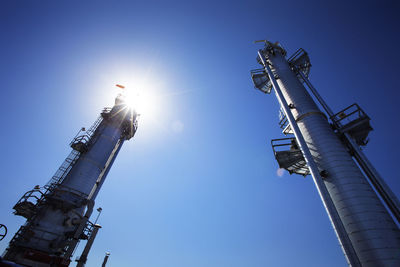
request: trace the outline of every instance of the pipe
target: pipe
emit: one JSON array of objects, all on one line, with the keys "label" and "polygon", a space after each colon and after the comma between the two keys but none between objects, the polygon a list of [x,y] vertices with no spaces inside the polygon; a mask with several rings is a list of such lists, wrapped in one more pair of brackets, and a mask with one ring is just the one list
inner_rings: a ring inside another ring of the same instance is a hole
[{"label": "pipe", "polygon": [[299,71],[298,72],[303,80],[307,85],[311,91],[317,99],[329,116],[331,118],[334,114],[333,112],[327,104],[323,99],[315,88],[308,79],[309,78],[306,78],[303,72]]},{"label": "pipe", "polygon": [[93,227],[93,229],[89,239],[88,240],[82,253],[78,261],[78,263],[76,267],[84,267],[86,263],[88,254],[89,254],[90,250],[98,232],[98,231],[101,227],[100,225],[96,224]]},{"label": "pipe", "polygon": [[394,194],[382,178],[377,171],[372,165],[367,158],[354,141],[349,135],[348,133],[344,133],[347,142],[350,146],[352,148],[352,152],[354,152],[354,156],[357,161],[374,187],[397,221],[400,225],[400,206],[398,198]]},{"label": "pipe", "polygon": [[69,260],[69,259],[72,255],[73,254],[77,244],[79,240],[79,238],[83,231],[93,211],[94,203],[94,201],[92,200],[88,200],[87,209],[87,210],[78,227],[74,234],[73,238],[70,242],[68,249],[64,256],[63,256],[65,260]]},{"label": "pipe", "polygon": [[292,113],[274,76],[271,69],[265,59],[262,50],[258,50],[258,55],[270,79],[279,102],[287,117],[306,162],[309,167],[311,175],[316,186],[321,199],[324,205],[336,234],[346,257],[348,263],[352,266],[362,266],[347,234],[335,207],[323,181],[319,173],[318,168],[313,158],[309,149]]},{"label": "pipe", "polygon": [[105,267],[109,257],[110,253],[111,252],[106,252],[106,254],[103,261],[102,266],[103,267]]}]

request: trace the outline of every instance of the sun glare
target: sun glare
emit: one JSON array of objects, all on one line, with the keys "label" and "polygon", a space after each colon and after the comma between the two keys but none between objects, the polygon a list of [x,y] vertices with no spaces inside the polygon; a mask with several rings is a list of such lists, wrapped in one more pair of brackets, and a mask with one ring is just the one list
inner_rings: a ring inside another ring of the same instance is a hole
[{"label": "sun glare", "polygon": [[126,88],[124,93],[127,104],[132,108],[139,114],[142,116],[149,117],[153,116],[156,110],[156,97],[143,90],[130,88]]},{"label": "sun glare", "polygon": [[120,83],[123,85],[123,89],[118,85],[116,86],[121,88],[120,94],[124,95],[126,103],[140,115],[140,120],[151,118],[155,118],[157,116],[157,112],[160,104],[156,95],[153,89],[147,84],[137,82],[132,85],[131,83]]}]

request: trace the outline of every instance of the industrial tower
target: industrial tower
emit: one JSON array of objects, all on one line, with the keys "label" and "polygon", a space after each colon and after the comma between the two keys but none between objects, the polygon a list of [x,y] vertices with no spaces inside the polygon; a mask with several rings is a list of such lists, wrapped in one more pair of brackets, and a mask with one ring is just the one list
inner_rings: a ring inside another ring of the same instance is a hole
[{"label": "industrial tower", "polygon": [[24,194],[14,207],[14,214],[25,217],[27,221],[17,232],[10,242],[8,247],[3,255],[4,260],[27,266],[69,266],[71,258],[80,240],[89,240],[78,262],[78,266],[84,266],[88,253],[100,226],[89,221],[94,207],[94,201],[115,159],[125,140],[132,138],[137,130],[137,113],[126,104],[124,95],[119,95],[115,100],[115,106],[103,109],[100,116],[87,131],[83,127],[73,139],[70,144],[72,151],[55,174],[42,189],[38,186]]},{"label": "industrial tower", "polygon": [[[279,124],[284,135],[295,136],[271,141],[275,157],[280,167],[290,172],[305,176],[311,174],[315,184],[332,224],[349,266],[400,266],[400,231],[398,227],[400,220],[400,206],[398,200],[359,148],[366,145],[368,141],[368,135],[371,130],[370,119],[356,103],[337,113],[332,112],[308,79],[311,65],[308,55],[302,48],[286,59],[286,51],[280,44],[262,40],[265,44],[264,48],[259,50],[257,60],[263,68],[250,71],[255,87],[265,93],[269,93],[273,89],[281,107]],[[313,97],[316,99],[325,112],[321,111]]]}]

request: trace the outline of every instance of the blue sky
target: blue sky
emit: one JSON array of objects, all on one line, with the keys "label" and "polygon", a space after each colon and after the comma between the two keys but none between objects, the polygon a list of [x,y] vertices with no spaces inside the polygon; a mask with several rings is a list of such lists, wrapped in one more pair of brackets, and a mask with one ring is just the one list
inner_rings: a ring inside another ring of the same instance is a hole
[{"label": "blue sky", "polygon": [[278,128],[278,105],[274,95],[264,95],[253,88],[249,71],[259,67],[255,61],[258,47],[252,41],[267,38],[272,41],[280,41],[291,54],[301,47],[309,52],[312,64],[310,79],[335,112],[355,102],[359,103],[371,118],[374,129],[365,152],[396,194],[400,195],[397,167],[398,134],[398,85],[399,59],[398,47],[399,4],[394,1],[171,1],[2,1],[0,5],[1,49],[0,77],[2,85],[3,113],[1,139],[3,154],[1,163],[0,223],[8,225],[9,235],[0,244],[1,252],[24,220],[12,214],[12,207],[22,194],[37,184],[44,185],[52,176],[69,152],[68,143],[80,128],[92,124],[103,107],[111,105],[116,94],[115,83],[125,82],[141,84],[157,98],[153,115],[142,115],[136,136],[124,145],[96,201],[104,210],[98,222],[103,226],[89,256],[87,266],[99,266],[106,251],[111,251],[109,266],[167,267],[345,266],[345,261],[311,178],[285,174],[281,178],[277,174],[278,167],[269,145],[270,139],[283,137]]}]

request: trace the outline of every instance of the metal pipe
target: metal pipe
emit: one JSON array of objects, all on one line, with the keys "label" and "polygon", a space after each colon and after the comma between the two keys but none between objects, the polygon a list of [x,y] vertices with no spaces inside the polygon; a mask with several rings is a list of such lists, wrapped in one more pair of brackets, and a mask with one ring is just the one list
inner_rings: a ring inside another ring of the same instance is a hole
[{"label": "metal pipe", "polygon": [[398,199],[379,174],[369,161],[368,159],[349,135],[348,133],[345,133],[346,140],[352,148],[352,152],[354,152],[354,156],[357,161],[369,179],[371,183],[379,194],[384,202],[392,213],[396,219],[399,224],[400,222],[400,204]]},{"label": "metal pipe", "polygon": [[100,225],[96,224],[93,227],[93,229],[89,239],[88,240],[82,253],[79,259],[76,267],[81,267],[85,266],[87,259],[88,253],[89,255],[90,250],[98,232],[98,231],[101,227]]},{"label": "metal pipe", "polygon": [[97,222],[102,211],[102,209],[100,206],[97,210],[98,212],[98,214],[93,224],[95,225]]},{"label": "metal pipe", "polygon": [[94,204],[94,200],[90,201],[88,199],[87,210],[84,215],[81,219],[81,221],[75,232],[73,237],[69,244],[68,248],[64,256],[64,259],[69,259],[72,255],[79,241],[79,238],[87,224],[88,221],[93,211]]},{"label": "metal pipe", "polygon": [[262,50],[258,50],[258,54],[263,65],[270,79],[279,102],[287,117],[302,153],[308,166],[309,166],[310,172],[324,206],[327,211],[328,215],[348,262],[352,266],[362,266],[355,251],[350,241],[345,229],[323,181],[316,164],[301,132],[292,113],[274,76],[263,54]]},{"label": "metal pipe", "polygon": [[306,78],[303,72],[299,71],[298,72],[303,80],[307,85],[313,94],[330,117],[331,118],[334,114],[333,112],[327,104],[323,99],[315,88],[308,79],[309,78]]},{"label": "metal pipe", "polygon": [[102,266],[103,267],[105,267],[109,257],[110,253],[111,252],[106,252],[106,254],[103,261]]}]

